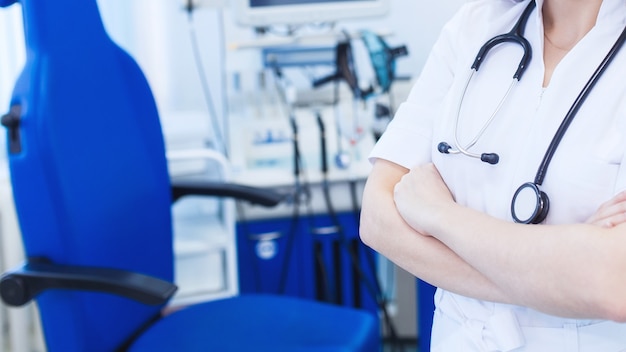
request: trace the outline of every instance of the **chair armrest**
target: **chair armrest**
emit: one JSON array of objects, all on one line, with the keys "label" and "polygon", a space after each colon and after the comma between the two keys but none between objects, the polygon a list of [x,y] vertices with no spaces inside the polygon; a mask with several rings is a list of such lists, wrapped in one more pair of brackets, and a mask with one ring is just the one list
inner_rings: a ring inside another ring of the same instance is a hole
[{"label": "chair armrest", "polygon": [[96,291],[120,295],[150,305],[157,305],[164,304],[174,293],[177,289],[176,285],[161,279],[137,273],[116,269],[59,265],[41,260],[27,262],[15,270],[3,274],[0,280],[0,296],[7,305],[18,306],[26,304],[42,292],[49,289],[62,289]]},{"label": "chair armrest", "polygon": [[171,178],[173,201],[176,201],[182,197],[190,195],[201,195],[208,196],[227,197],[251,202],[251,203],[269,207],[274,206],[283,201],[285,195],[279,193],[271,190],[243,185],[229,182],[231,178],[231,167],[229,162],[224,155],[211,149],[201,148],[202,149],[179,150],[172,150],[167,152],[167,157],[168,161],[210,160],[217,163],[222,173],[222,180],[218,181],[209,181],[185,178],[181,179]]},{"label": "chair armrest", "polygon": [[199,195],[225,197],[229,197],[241,200],[245,200],[255,204],[266,206],[274,206],[281,202],[286,196],[271,190],[232,183],[225,182],[197,181],[176,181],[172,180],[172,195],[174,202],[184,196],[191,195]]}]

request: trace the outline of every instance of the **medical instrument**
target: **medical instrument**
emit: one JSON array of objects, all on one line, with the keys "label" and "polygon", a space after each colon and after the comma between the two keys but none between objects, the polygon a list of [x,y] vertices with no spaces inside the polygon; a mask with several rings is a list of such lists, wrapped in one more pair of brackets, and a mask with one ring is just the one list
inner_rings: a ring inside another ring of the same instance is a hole
[{"label": "medical instrument", "polygon": [[375,74],[376,80],[380,88],[382,93],[388,93],[391,86],[396,77],[396,69],[395,60],[396,58],[408,55],[408,50],[406,46],[402,45],[398,47],[392,48],[386,43],[381,36],[369,30],[361,30],[361,37],[370,57],[370,61]]},{"label": "medical instrument", "polygon": [[[381,312],[388,331],[393,348],[399,344],[398,337],[395,326],[387,309],[389,302],[382,289],[382,286],[377,275],[376,264],[371,256],[372,253],[368,250],[361,252],[354,245],[350,244],[350,239],[345,232],[345,227],[340,220],[337,212],[331,198],[330,189],[330,183],[328,179],[328,166],[327,147],[326,128],[321,113],[316,112],[316,119],[320,137],[320,169],[322,177],[322,190],[324,201],[332,226],[328,227],[313,227],[312,233],[316,235],[328,235],[332,233],[336,234],[338,238],[338,242],[345,251],[349,259],[349,261],[358,281],[369,293],[376,302]],[[340,284],[336,285],[333,290],[329,290],[331,284],[327,281],[327,293],[329,298],[341,299]],[[359,207],[356,203],[356,197],[351,187],[353,206],[353,212],[356,224],[359,224]],[[321,252],[316,251],[318,264],[323,271],[325,265],[323,256]],[[368,269],[362,266],[367,263]],[[370,275],[366,274],[369,268]],[[349,185],[354,187],[354,182]],[[340,275],[335,278],[340,278]]]},{"label": "medical instrument", "polygon": [[232,4],[232,11],[236,22],[240,25],[258,28],[270,28],[282,25],[295,28],[299,26],[309,25],[309,26],[327,23],[331,25],[340,21],[373,18],[384,16],[388,13],[391,5],[391,0],[288,0],[236,0],[228,2]]},{"label": "medical instrument", "polygon": [[341,108],[338,102],[339,97],[338,88],[339,88],[337,84],[335,84],[334,91],[334,100],[335,102],[333,107],[334,111],[334,116],[336,128],[336,137],[337,149],[334,160],[335,160],[335,165],[340,169],[348,169],[350,166],[352,160],[352,156],[348,151],[344,149],[343,144],[344,133],[342,123],[342,117]]},{"label": "medical instrument", "polygon": [[[532,0],[528,5],[510,32],[490,39],[480,50],[472,67],[472,72],[463,92],[457,113],[455,132],[456,150],[445,142],[438,143],[438,151],[442,153],[460,153],[472,157],[480,158],[484,162],[495,164],[499,161],[499,156],[494,153],[485,153],[478,155],[467,150],[474,145],[484,132],[495,116],[513,87],[520,79],[526,68],[532,53],[529,42],[523,36],[523,31],[529,16],[535,6],[536,1]],[[458,142],[458,131],[459,115],[464,95],[472,75],[476,72],[488,51],[494,46],[504,42],[513,42],[518,43],[524,48],[524,55],[514,76],[514,80],[494,113],[472,141],[464,147]],[[538,224],[544,221],[548,213],[550,201],[546,193],[539,189],[542,184],[549,165],[559,144],[578,111],[599,79],[618,52],[626,40],[626,27],[622,32],[603,60],[596,69],[580,92],[565,116],[546,151],[533,182],[524,183],[515,191],[511,204],[511,213],[515,222],[525,224]]]},{"label": "medical instrument", "polygon": [[314,80],[312,83],[313,88],[317,88],[334,81],[339,81],[343,80],[347,83],[351,90],[355,99],[367,99],[370,95],[374,93],[374,87],[370,85],[364,89],[359,87],[359,80],[356,69],[349,34],[344,33],[345,39],[337,43],[335,50],[335,61],[336,71],[333,73],[324,77]]},{"label": "medical instrument", "polygon": [[345,169],[349,168],[352,160],[350,153],[344,150],[342,138],[346,133],[347,129],[343,127],[339,101],[339,81],[345,81],[350,88],[353,95],[353,106],[354,124],[352,136],[346,136],[350,140],[356,139],[358,135],[358,127],[359,115],[357,105],[361,100],[365,100],[374,93],[374,89],[371,85],[365,89],[361,89],[358,84],[359,80],[354,62],[350,35],[344,31],[345,39],[336,44],[335,51],[335,63],[336,71],[328,76],[317,79],[312,82],[312,88],[318,88],[328,83],[334,82],[334,96],[333,100],[337,137],[337,152],[334,159],[337,167],[341,169]]},{"label": "medical instrument", "polygon": [[[193,58],[199,80],[202,90],[203,97],[208,111],[211,125],[212,143],[213,148],[221,151],[227,158],[229,154],[228,146],[230,142],[227,140],[228,132],[224,130],[229,126],[224,120],[220,122],[220,116],[218,115],[210,85],[206,78],[206,71],[202,62],[202,56],[200,52],[200,47],[197,35],[193,14],[198,5],[192,0],[186,0],[184,8],[187,13],[188,17],[189,33]],[[223,22],[222,13],[218,12],[219,25],[223,28]],[[221,47],[226,47],[222,42]],[[221,62],[225,62],[223,56]],[[224,85],[221,89],[225,90]]]},{"label": "medical instrument", "polygon": [[[515,86],[519,81],[532,57],[532,49],[530,43],[523,35],[529,16],[537,4],[532,0],[528,5],[518,20],[509,32],[496,36],[486,42],[480,49],[471,67],[471,71],[465,84],[458,106],[455,123],[454,134],[456,149],[445,142],[438,143],[438,152],[446,154],[455,154],[460,153],[467,156],[477,158],[484,162],[491,164],[497,164],[499,160],[498,154],[494,153],[483,153],[479,154],[468,151],[479,139],[493,120]],[[517,69],[514,74],[512,82],[505,94],[496,108],[482,128],[472,141],[464,147],[459,141],[458,134],[458,130],[460,119],[460,112],[467,89],[473,76],[479,69],[488,52],[496,46],[505,43],[514,43],[520,45],[523,50],[523,55]]]}]

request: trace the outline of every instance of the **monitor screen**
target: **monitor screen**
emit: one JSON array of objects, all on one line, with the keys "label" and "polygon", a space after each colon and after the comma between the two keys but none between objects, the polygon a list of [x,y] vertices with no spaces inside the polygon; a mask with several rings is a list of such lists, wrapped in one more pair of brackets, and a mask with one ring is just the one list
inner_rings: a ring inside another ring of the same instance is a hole
[{"label": "monitor screen", "polygon": [[389,7],[389,0],[234,0],[234,15],[239,24],[260,27],[283,24],[296,24],[329,22],[385,15]]}]

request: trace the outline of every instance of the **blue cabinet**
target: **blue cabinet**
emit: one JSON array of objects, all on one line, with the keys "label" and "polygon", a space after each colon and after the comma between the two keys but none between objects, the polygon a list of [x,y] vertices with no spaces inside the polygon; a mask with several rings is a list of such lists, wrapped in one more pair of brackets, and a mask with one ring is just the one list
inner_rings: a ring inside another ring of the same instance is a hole
[{"label": "blue cabinet", "polygon": [[358,215],[352,212],[346,212],[331,216],[327,214],[303,215],[296,218],[285,218],[267,219],[239,222],[237,226],[237,237],[240,293],[260,292],[285,294],[377,311],[377,297],[379,289],[376,272],[376,260],[374,252],[361,243],[358,234]]},{"label": "blue cabinet", "polygon": [[312,285],[306,282],[311,278],[303,273],[308,272],[307,265],[311,260],[305,257],[307,253],[304,249],[307,245],[301,230],[300,219],[279,218],[281,219],[267,219],[237,223],[237,251],[239,278],[239,289],[241,293],[265,293],[284,294],[302,297],[313,297],[311,290]]}]

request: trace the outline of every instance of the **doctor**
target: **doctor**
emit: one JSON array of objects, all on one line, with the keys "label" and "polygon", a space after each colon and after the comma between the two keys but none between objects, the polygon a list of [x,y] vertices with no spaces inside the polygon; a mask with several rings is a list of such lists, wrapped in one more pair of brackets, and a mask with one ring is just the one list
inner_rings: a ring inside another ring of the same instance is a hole
[{"label": "doctor", "polygon": [[[363,194],[361,240],[414,275],[438,287],[431,345],[434,351],[626,351],[626,291],[626,188],[626,48],[619,50],[620,36],[626,25],[626,0],[536,0],[536,7],[529,9],[530,0],[478,0],[469,2],[446,24],[413,90],[370,155],[374,164]],[[477,71],[469,71],[480,47],[490,38],[511,31],[526,10],[530,12],[522,31],[533,52],[518,83],[510,84],[524,51],[520,45],[505,42],[491,48]],[[531,184],[530,192],[517,204],[514,200],[523,184]],[[534,221],[515,222],[538,210],[544,214]],[[478,156],[484,153],[497,155],[497,160],[481,161]],[[568,126],[563,130],[563,121],[569,119]]]}]

